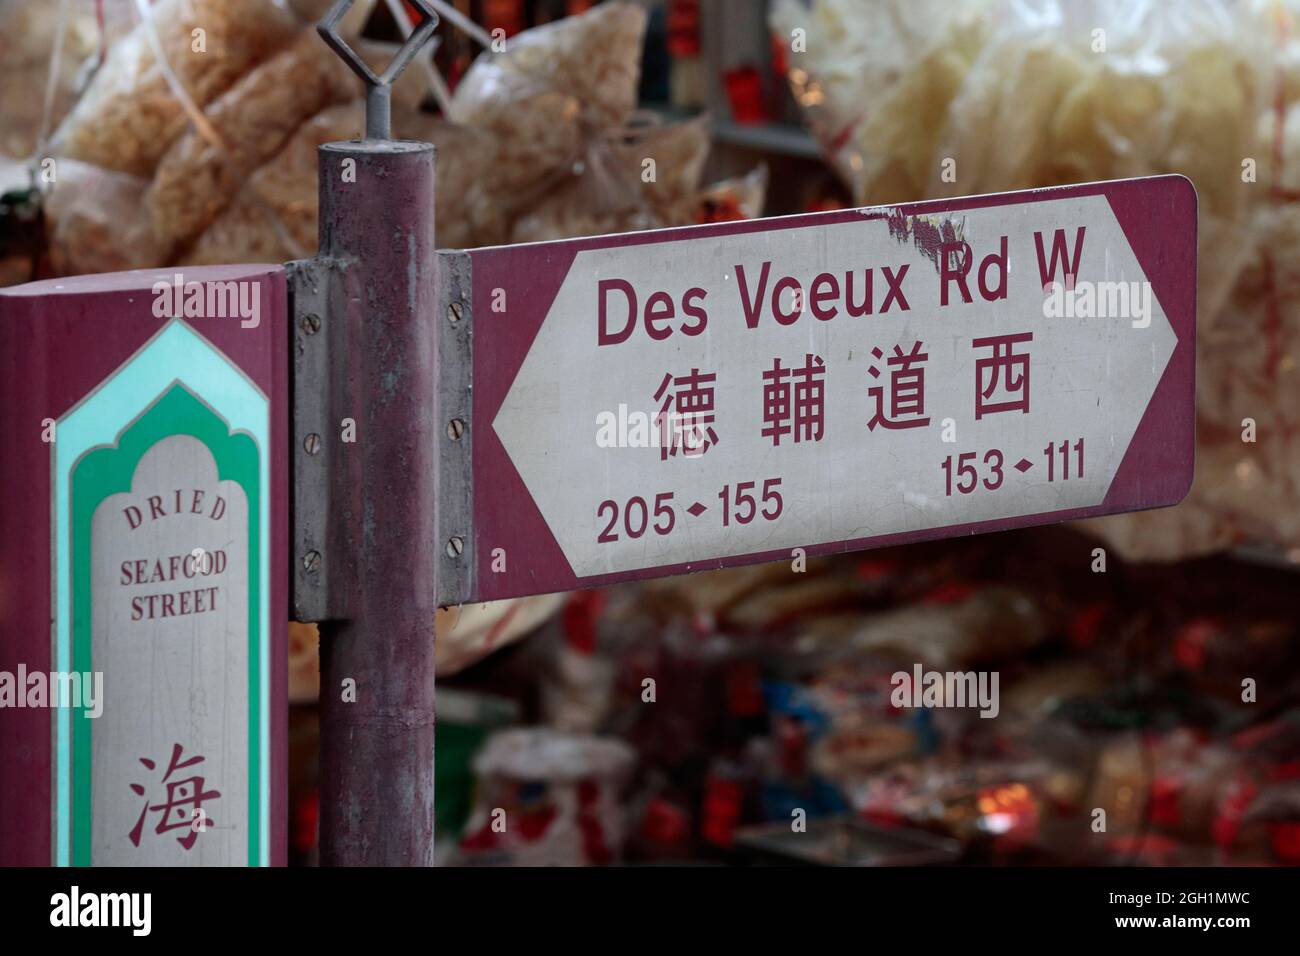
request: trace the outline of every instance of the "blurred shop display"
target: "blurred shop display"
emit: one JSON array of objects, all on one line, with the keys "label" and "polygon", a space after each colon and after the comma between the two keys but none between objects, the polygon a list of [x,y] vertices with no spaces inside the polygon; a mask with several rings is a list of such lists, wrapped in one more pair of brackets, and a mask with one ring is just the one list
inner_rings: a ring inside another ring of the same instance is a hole
[{"label": "blurred shop display", "polygon": [[879,828],[851,819],[815,821],[806,834],[794,832],[783,824],[757,826],[742,832],[737,844],[753,854],[757,862],[769,862],[776,865],[886,866],[944,865],[954,862],[957,855],[956,841],[933,838],[925,834],[905,833]]},{"label": "blurred shop display", "polygon": [[[1290,573],[1219,557],[1181,564],[1178,571],[1116,562],[1102,575],[1079,570],[1090,541],[1073,530],[1041,529],[811,561],[801,574],[782,563],[575,593],[535,637],[439,683],[439,692],[491,703],[439,707],[441,731],[464,739],[439,758],[439,858],[444,863],[481,865],[698,863],[851,865],[988,864],[1300,864],[1300,643]],[[939,706],[898,692],[899,676],[970,674],[968,706]]]},{"label": "blurred shop display", "polygon": [[1197,479],[1188,500],[1178,508],[1097,519],[1090,527],[1131,558],[1173,559],[1246,543],[1265,543],[1280,553],[1300,547],[1300,367],[1300,260],[1297,256],[1300,87],[1300,5],[1290,0],[1190,0],[1174,4],[1139,0],[876,0],[779,0],[770,24],[787,47],[790,84],[829,160],[850,186],[857,204],[880,204],[1166,173],[1182,173],[1192,180],[1199,194],[1198,444]]}]

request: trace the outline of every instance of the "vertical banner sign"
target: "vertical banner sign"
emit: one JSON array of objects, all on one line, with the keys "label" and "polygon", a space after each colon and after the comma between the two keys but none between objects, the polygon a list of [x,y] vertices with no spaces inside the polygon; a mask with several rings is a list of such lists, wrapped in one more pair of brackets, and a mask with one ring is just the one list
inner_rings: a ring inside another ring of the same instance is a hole
[{"label": "vertical banner sign", "polygon": [[237,266],[137,272],[52,280],[0,291],[0,390],[6,414],[1,440],[0,485],[7,489],[0,514],[0,774],[0,864],[110,865],[272,865],[285,860],[285,623],[287,619],[287,308],[284,277],[278,266]]},{"label": "vertical banner sign", "polygon": [[472,519],[439,528],[445,540],[468,540],[464,558],[448,557],[441,599],[498,598],[769,560],[938,538],[1176,504],[1191,486],[1194,454],[1194,340],[1196,277],[1196,196],[1188,179],[1166,176],[759,221],[470,251],[473,341],[457,340],[472,352]]}]

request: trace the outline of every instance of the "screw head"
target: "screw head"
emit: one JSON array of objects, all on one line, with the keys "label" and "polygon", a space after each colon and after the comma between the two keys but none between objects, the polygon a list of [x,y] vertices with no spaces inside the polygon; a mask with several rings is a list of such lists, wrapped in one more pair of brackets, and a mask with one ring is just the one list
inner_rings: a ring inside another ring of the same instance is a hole
[{"label": "screw head", "polygon": [[463,304],[459,301],[448,304],[448,317],[450,322],[457,323],[461,321],[463,317]]},{"label": "screw head", "polygon": [[463,437],[466,428],[464,420],[457,418],[449,421],[446,428],[447,436],[454,441],[459,440]]},{"label": "screw head", "polygon": [[302,563],[304,570],[310,573],[314,573],[319,571],[322,560],[322,556],[318,551],[312,550],[303,556]]},{"label": "screw head", "polygon": [[319,331],[321,324],[320,316],[315,313],[308,313],[301,321],[300,326],[304,334],[308,335],[312,335]]},{"label": "screw head", "polygon": [[454,536],[447,542],[446,552],[449,558],[458,558],[463,553],[464,545],[463,539],[458,536]]},{"label": "screw head", "polygon": [[307,435],[304,441],[304,449],[308,455],[315,455],[319,452],[322,443],[320,435],[316,433],[312,433]]}]

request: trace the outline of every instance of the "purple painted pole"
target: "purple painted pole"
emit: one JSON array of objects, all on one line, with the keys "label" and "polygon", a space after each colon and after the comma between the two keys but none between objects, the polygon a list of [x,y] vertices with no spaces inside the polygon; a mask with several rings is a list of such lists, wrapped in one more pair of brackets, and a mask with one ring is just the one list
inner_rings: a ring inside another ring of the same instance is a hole
[{"label": "purple painted pole", "polygon": [[[325,436],[332,486],[329,543],[323,560],[330,564],[331,604],[344,610],[321,627],[321,862],[326,865],[429,865],[433,864],[435,552],[434,496],[436,397],[435,352],[434,150],[430,144],[366,140],[324,145],[320,151],[320,250],[317,261],[328,269],[326,322],[333,326],[329,407],[336,433]],[[355,422],[355,441],[340,439],[349,418]]]},{"label": "purple painted pole", "polygon": [[391,141],[389,124],[390,85],[429,39],[439,19],[426,0],[413,0],[421,18],[381,76],[374,73],[336,32],[353,0],[337,0],[317,27],[323,39],[364,82],[367,92],[366,139],[325,145],[319,150],[319,255],[296,274],[301,318],[296,374],[326,378],[323,389],[296,382],[296,420],[304,426],[296,480],[295,535],[301,534],[296,596],[321,624],[321,862],[325,865],[432,865],[434,816],[435,458],[436,431],[434,151],[430,144]]}]

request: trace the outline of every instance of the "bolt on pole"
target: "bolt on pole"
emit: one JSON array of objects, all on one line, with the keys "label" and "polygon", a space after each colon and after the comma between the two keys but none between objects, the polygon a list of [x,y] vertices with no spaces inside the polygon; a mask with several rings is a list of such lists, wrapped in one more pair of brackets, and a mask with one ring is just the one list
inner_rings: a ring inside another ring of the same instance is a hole
[{"label": "bolt on pole", "polygon": [[353,0],[339,0],[320,23],[319,33],[367,84],[366,139],[322,145],[319,152],[320,246],[316,259],[304,267],[316,280],[313,308],[299,322],[299,342],[325,340],[328,355],[319,430],[300,437],[304,473],[321,477],[327,509],[312,524],[324,527],[312,548],[297,556],[302,572],[323,588],[321,621],[321,862],[325,865],[431,865],[433,861],[435,577],[440,550],[435,538],[435,447],[441,435],[436,404],[436,266],[434,215],[434,152],[431,144],[391,141],[387,106],[390,84],[431,35],[438,18],[423,0],[415,4],[425,18],[384,73],[376,77],[334,31]]}]

